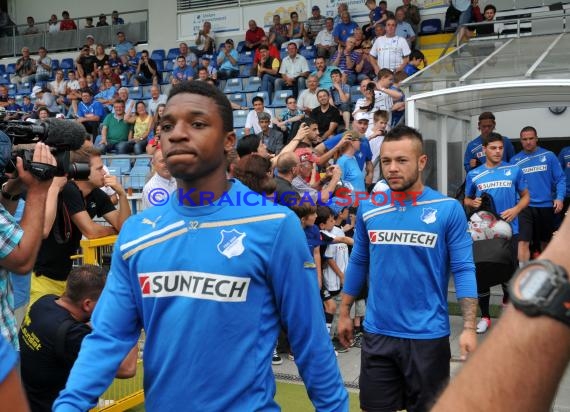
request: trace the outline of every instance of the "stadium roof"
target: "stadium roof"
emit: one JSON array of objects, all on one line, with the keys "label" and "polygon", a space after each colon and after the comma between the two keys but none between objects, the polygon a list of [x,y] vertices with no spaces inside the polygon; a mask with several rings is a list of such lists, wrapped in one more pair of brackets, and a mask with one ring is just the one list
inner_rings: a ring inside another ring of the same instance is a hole
[{"label": "stadium roof", "polygon": [[418,104],[433,110],[468,116],[476,115],[483,111],[501,111],[525,108],[540,107],[565,106],[570,105],[570,33],[514,38],[491,39],[482,41],[472,41],[463,45],[405,81],[404,85],[411,87],[407,103]]}]

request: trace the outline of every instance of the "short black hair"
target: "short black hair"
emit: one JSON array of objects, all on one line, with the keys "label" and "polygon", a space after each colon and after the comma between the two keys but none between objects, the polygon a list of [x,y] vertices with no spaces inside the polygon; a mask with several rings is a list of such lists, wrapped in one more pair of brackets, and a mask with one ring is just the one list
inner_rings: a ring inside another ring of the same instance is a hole
[{"label": "short black hair", "polygon": [[422,154],[423,152],[423,137],[421,133],[417,129],[404,125],[398,125],[388,132],[385,136],[383,142],[400,141],[404,139],[409,139],[418,143]]},{"label": "short black hair", "polygon": [[534,136],[538,136],[537,129],[532,126],[526,126],[522,128],[520,132],[520,134],[521,136],[523,132],[532,132],[536,135]]},{"label": "short black hair", "polygon": [[484,14],[487,10],[492,9],[496,14],[496,10],[497,10],[495,6],[490,4],[489,4],[487,5],[486,5],[484,9]]},{"label": "short black hair", "polygon": [[310,117],[304,117],[306,118],[302,119],[302,123],[305,123],[306,126],[311,126],[313,124],[318,124],[318,123],[314,118]]},{"label": "short black hair", "polygon": [[479,121],[486,120],[491,120],[495,121],[495,117],[493,113],[488,111],[486,112],[481,113],[478,119]]},{"label": "short black hair", "polygon": [[410,53],[409,58],[410,60],[415,59],[419,59],[423,60],[425,57],[423,53],[419,50],[415,49]]},{"label": "short black hair", "polygon": [[72,269],[68,276],[64,295],[65,294],[74,304],[80,304],[82,300],[88,298],[94,300],[98,299],[104,287],[107,277],[106,271],[101,267],[93,265],[83,265]]},{"label": "short black hair", "polygon": [[184,81],[173,85],[168,96],[168,100],[181,93],[195,94],[211,98],[215,103],[219,110],[219,113],[222,119],[223,128],[225,132],[229,132],[233,131],[233,117],[231,105],[225,94],[224,94],[216,87],[204,81]]},{"label": "short black hair", "polygon": [[240,158],[253,153],[257,152],[261,139],[260,137],[254,134],[250,134],[243,137],[238,141],[237,145],[236,150]]},{"label": "short black hair", "polygon": [[314,224],[318,225],[326,223],[327,221],[331,216],[334,217],[334,214],[330,207],[326,206],[317,206],[317,217]]},{"label": "short black hair", "polygon": [[256,102],[260,101],[263,105],[264,104],[264,100],[263,97],[259,96],[256,96],[252,98],[252,105]]},{"label": "short black hair", "polygon": [[489,135],[483,138],[483,146],[487,146],[489,144],[494,142],[499,141],[503,142],[503,136],[500,134],[495,132],[491,132]]}]

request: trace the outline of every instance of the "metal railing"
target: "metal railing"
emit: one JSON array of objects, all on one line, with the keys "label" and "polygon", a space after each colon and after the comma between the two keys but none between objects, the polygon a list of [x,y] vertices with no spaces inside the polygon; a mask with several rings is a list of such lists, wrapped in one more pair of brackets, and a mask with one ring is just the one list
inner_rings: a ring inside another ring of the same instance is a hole
[{"label": "metal railing", "polygon": [[[124,32],[127,40],[135,44],[148,42],[148,9],[136,10],[120,13],[124,20],[125,24],[86,28],[84,23],[87,16],[72,19],[79,29],[54,32],[48,32],[48,21],[36,23],[34,27],[38,33],[25,34],[29,25],[17,25],[1,33],[0,42],[0,57],[15,57],[20,55],[22,47],[28,47],[33,55],[40,47],[44,47],[50,52],[58,52],[70,50],[79,50],[85,43],[88,35],[94,36],[95,44],[101,44],[105,47],[115,46],[116,42],[116,34],[119,30]],[[108,15],[110,21],[112,15]]]}]

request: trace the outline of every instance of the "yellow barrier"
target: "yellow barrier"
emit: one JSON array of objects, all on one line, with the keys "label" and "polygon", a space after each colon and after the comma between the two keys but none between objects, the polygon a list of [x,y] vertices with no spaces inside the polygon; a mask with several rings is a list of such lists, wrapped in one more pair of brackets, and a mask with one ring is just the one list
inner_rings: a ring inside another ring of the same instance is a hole
[{"label": "yellow barrier", "polygon": [[[91,412],[97,412],[101,411],[110,412],[115,412],[124,411],[144,403],[143,380],[143,370],[142,361],[140,358],[144,344],[144,333],[142,333],[139,342],[139,359],[137,365],[137,372],[133,378],[125,379],[115,379],[113,382],[100,398],[98,406],[92,409]],[[96,239],[85,239],[81,240],[81,254],[71,257],[76,260],[76,264],[92,264],[102,266],[109,265],[112,252],[117,236],[115,235]]]}]

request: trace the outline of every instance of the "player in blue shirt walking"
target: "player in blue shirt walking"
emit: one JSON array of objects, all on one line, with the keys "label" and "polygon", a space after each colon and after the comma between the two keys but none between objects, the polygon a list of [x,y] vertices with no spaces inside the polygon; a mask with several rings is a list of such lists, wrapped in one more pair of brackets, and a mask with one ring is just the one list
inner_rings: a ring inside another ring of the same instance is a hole
[{"label": "player in blue shirt walking", "polygon": [[511,159],[511,163],[520,167],[526,178],[530,195],[530,205],[520,214],[519,249],[519,261],[525,262],[530,259],[530,242],[535,239],[540,241],[540,247],[543,251],[553,234],[555,215],[561,212],[566,191],[566,179],[559,162],[554,153],[538,146],[538,138],[536,129],[531,126],[525,126],[520,133],[520,139],[523,150],[517,154]]},{"label": "player in blue shirt walking", "polygon": [[565,146],[567,147],[563,148],[559,154],[558,158],[560,162],[563,172],[564,170],[566,181],[566,190],[565,197],[563,205],[562,216],[568,210],[570,203],[570,146]]},{"label": "player in blue shirt walking", "polygon": [[[528,206],[530,199],[526,181],[522,172],[518,166],[508,164],[502,160],[504,149],[503,138],[500,134],[492,132],[483,140],[483,148],[485,155],[486,163],[472,170],[467,174],[464,204],[471,208],[476,209],[481,206],[481,194],[486,193],[492,197],[495,208],[494,212],[511,225],[512,233],[513,264],[517,259],[517,249],[519,228],[517,216]],[[491,325],[490,308],[490,288],[478,291],[481,314],[481,320],[477,325],[477,333],[485,333]],[[506,304],[508,297],[508,288],[504,285],[503,289],[504,295],[502,303]]]},{"label": "player in blue shirt walking", "polygon": [[173,85],[161,122],[161,144],[167,167],[177,180],[179,189],[165,205],[147,209],[126,221],[115,246],[109,278],[92,317],[94,332],[85,339],[67,384],[54,406],[56,412],[89,410],[110,382],[121,360],[135,343],[142,326],[146,333],[144,357],[146,411],[279,411],[274,399],[276,387],[271,367],[271,357],[281,326],[285,329],[310,398],[317,411],[348,411],[348,399],[325,325],[314,263],[298,220],[291,210],[267,201],[236,180],[226,180],[226,153],[235,146],[231,106],[224,94],[206,82],[192,81]]},{"label": "player in blue shirt walking", "polygon": [[[483,148],[483,139],[492,132],[493,132],[496,126],[495,116],[490,112],[484,112],[479,116],[478,127],[481,132],[481,134],[470,142],[467,146],[464,156],[464,167],[466,172],[468,172],[476,167],[485,163],[485,154]],[[513,145],[507,137],[503,136],[504,149],[503,154],[503,160],[508,163],[515,153]]]},{"label": "player in blue shirt walking", "polygon": [[409,411],[426,411],[449,379],[450,346],[449,341],[450,328],[447,301],[447,293],[450,271],[454,276],[457,297],[463,311],[464,329],[459,340],[462,355],[466,356],[476,348],[477,343],[475,331],[477,300],[477,292],[471,239],[467,231],[467,221],[462,207],[455,199],[449,198],[423,185],[422,174],[427,162],[421,134],[408,126],[398,126],[387,134],[381,148],[381,162],[383,174],[392,192],[406,197],[404,201],[377,207],[370,201],[361,202],[357,216],[354,245],[346,273],[339,319],[339,340],[347,347],[352,339],[352,323],[349,317],[349,309],[369,277],[369,289],[362,344],[360,384],[360,408],[369,411],[393,411],[405,409]]}]

